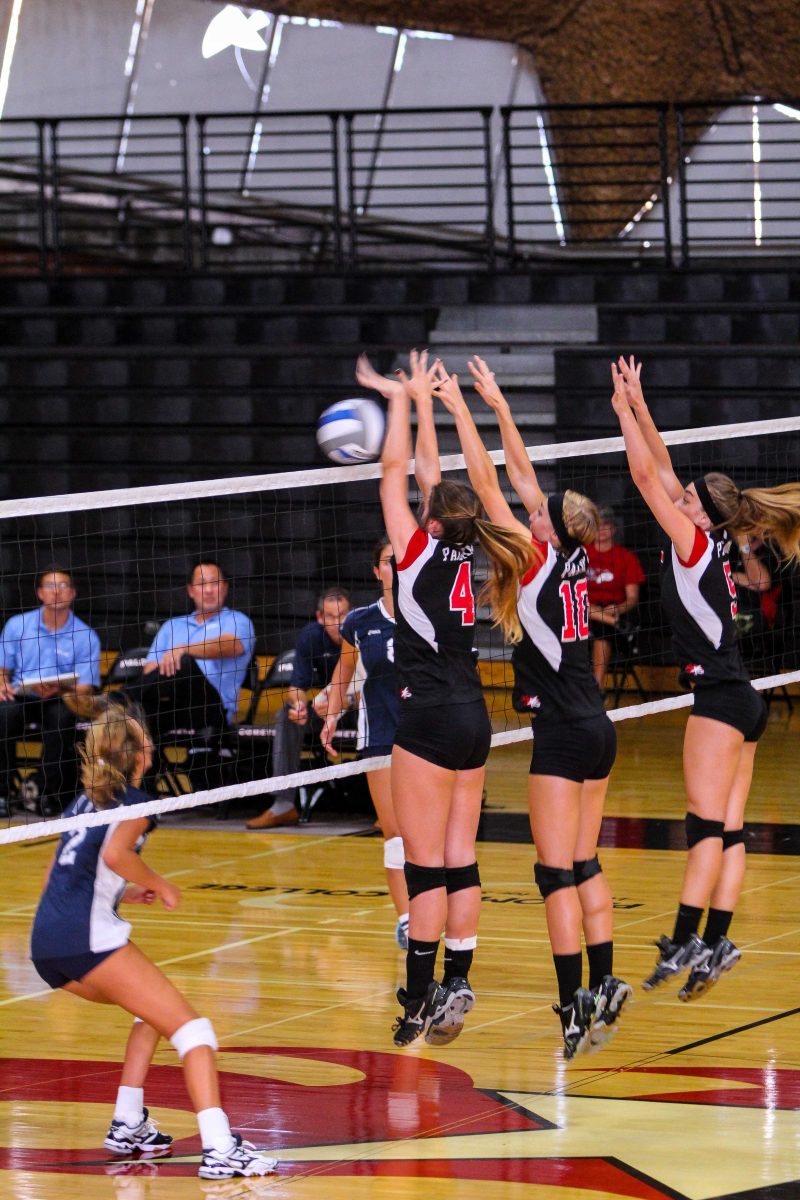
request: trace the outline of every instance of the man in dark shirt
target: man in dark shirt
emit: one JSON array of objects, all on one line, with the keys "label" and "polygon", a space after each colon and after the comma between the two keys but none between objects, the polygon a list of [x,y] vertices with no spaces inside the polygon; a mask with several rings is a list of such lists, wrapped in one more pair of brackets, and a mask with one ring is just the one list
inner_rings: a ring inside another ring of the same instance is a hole
[{"label": "man in dark shirt", "polygon": [[[314,620],[301,630],[296,640],[292,682],[288,689],[288,698],[277,718],[273,744],[272,775],[279,776],[299,771],[301,750],[306,728],[309,723],[314,736],[318,737],[327,714],[328,687],[341,652],[341,626],[350,609],[350,598],[340,587],[330,587],[320,595]],[[266,810],[246,823],[248,829],[266,829],[295,824],[300,820],[293,787],[273,794],[273,802]],[[312,703],[308,704],[308,694],[314,682],[322,688]]]}]

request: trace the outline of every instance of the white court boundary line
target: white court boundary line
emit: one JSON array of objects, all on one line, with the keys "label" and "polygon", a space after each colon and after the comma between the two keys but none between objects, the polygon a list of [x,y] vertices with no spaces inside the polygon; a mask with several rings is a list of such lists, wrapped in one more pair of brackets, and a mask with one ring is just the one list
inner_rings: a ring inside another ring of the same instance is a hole
[{"label": "white court boundary line", "polygon": [[[253,796],[265,795],[288,788],[355,776],[390,765],[391,756],[384,756],[336,765],[193,793],[185,796],[155,799],[144,803],[65,818],[47,820],[31,825],[20,825],[0,831],[0,845],[51,837],[76,828],[110,825],[116,822],[183,810]],[[691,706],[695,697],[691,693],[609,711],[608,716],[614,722],[638,718]],[[751,684],[759,691],[800,682],[800,670],[754,679]],[[534,731],[526,727],[492,735],[492,748],[532,740]]]},{"label": "white court boundary line", "polygon": [[[181,483],[95,491],[47,497],[40,496],[0,502],[0,519],[175,501],[283,490],[381,478],[381,464],[366,464]],[[670,431],[661,435],[667,445],[691,444],[732,439],[761,434],[765,435],[800,431],[800,416],[794,417]],[[619,436],[529,447],[525,449],[531,462],[549,462],[564,458],[625,451],[623,438]],[[446,471],[464,469],[464,455],[449,455],[440,457],[441,470]],[[492,461],[499,466],[505,462],[503,450],[489,452]],[[409,465],[409,475],[414,471],[413,460]]]}]

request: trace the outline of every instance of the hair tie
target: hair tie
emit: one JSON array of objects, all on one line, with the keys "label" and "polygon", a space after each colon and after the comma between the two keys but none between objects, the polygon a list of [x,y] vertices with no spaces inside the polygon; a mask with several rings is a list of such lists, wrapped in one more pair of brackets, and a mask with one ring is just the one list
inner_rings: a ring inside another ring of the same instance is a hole
[{"label": "hair tie", "polygon": [[551,493],[547,498],[547,504],[549,515],[563,552],[569,556],[579,547],[580,542],[570,535],[565,524],[563,514],[564,492]]},{"label": "hair tie", "polygon": [[701,476],[693,481],[696,492],[703,508],[710,520],[712,528],[726,525],[727,518],[722,514],[711,496],[706,480],[706,476]]}]

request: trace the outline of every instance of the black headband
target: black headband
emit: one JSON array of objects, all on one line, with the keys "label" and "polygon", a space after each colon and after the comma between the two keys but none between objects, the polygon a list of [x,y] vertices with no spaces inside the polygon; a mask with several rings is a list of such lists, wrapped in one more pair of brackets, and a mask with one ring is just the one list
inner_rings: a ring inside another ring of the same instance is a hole
[{"label": "black headband", "polygon": [[696,492],[704,510],[709,518],[713,528],[724,526],[727,520],[720,511],[710,494],[706,481],[705,476],[701,476],[693,481]]},{"label": "black headband", "polygon": [[580,542],[570,535],[565,524],[563,514],[564,492],[551,493],[547,498],[547,506],[552,525],[561,545],[563,552],[570,556],[579,546]]}]

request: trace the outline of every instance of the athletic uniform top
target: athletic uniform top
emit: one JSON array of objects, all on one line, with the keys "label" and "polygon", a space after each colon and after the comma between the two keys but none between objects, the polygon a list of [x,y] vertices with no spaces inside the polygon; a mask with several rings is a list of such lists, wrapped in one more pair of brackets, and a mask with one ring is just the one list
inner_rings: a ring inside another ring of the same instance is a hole
[{"label": "athletic uniform top", "polygon": [[370,605],[349,612],[342,627],[342,639],[358,650],[365,675],[358,714],[358,749],[393,745],[399,714],[400,701],[398,696],[394,660],[395,621],[387,612],[384,603],[380,600]]},{"label": "athletic uniform top", "polygon": [[565,719],[572,722],[602,715],[604,710],[601,694],[591,669],[588,646],[589,628],[589,607],[586,576],[587,560],[586,548],[579,546],[569,557],[552,546],[534,539],[534,547],[542,557],[519,582],[518,613],[522,629],[522,639],[513,649],[514,689],[513,700],[515,709],[536,714],[537,723]]},{"label": "athletic uniform top", "polygon": [[[128,943],[132,925],[117,915],[117,906],[128,883],[102,861],[102,853],[115,825],[78,828],[62,834],[46,888],[40,900],[33,926],[31,941],[31,958],[36,959],[60,958],[117,949]],[[86,794],[80,794],[63,814],[67,816],[98,811]],[[128,806],[152,799],[136,788],[127,787],[118,804]],[[138,853],[145,840],[144,834],[135,845]],[[150,817],[150,830],[157,822]]]},{"label": "athletic uniform top", "polygon": [[730,538],[725,531],[707,533],[695,527],[695,539],[688,561],[681,560],[672,543],[662,554],[661,602],[672,632],[672,645],[681,673],[682,683],[718,683],[730,680],[749,680],[735,636],[735,617],[737,610],[736,589],[729,562]]},{"label": "athletic uniform top", "polygon": [[626,585],[641,585],[646,580],[640,561],[635,553],[622,546],[615,543],[608,550],[600,551],[593,545],[586,548],[588,560],[587,571],[590,604],[602,607],[617,604],[623,604],[626,600]]},{"label": "athletic uniform top", "polygon": [[483,698],[473,640],[475,620],[475,605],[471,578],[474,547],[449,544],[417,528],[410,541],[402,562],[392,559],[396,622],[396,673],[401,709],[467,703]]}]

